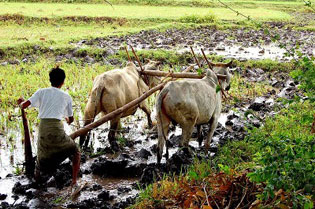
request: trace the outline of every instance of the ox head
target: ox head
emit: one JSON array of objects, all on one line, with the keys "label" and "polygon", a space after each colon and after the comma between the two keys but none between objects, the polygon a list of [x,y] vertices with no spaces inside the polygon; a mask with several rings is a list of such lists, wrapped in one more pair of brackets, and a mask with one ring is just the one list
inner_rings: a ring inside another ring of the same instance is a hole
[{"label": "ox head", "polygon": [[[159,70],[161,62],[158,61],[146,60],[146,64],[144,66],[144,70]],[[148,81],[147,86],[148,84],[149,88],[151,88],[155,86],[160,82],[160,78],[156,76],[148,76]]]},{"label": "ox head", "polygon": [[[220,80],[221,86],[224,90],[228,91],[230,88],[230,84],[232,76],[229,71],[228,67],[231,66],[231,65],[233,61],[229,61],[231,62],[225,64],[223,63],[214,63],[210,62],[210,63],[212,66],[215,73],[216,75],[217,73],[217,78]],[[221,76],[222,75],[224,76]]]}]

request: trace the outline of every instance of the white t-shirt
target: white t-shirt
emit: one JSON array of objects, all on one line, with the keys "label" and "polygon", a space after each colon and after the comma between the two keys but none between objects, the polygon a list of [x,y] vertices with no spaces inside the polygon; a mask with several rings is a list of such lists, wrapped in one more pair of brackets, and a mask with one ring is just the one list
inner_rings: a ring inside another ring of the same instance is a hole
[{"label": "white t-shirt", "polygon": [[52,87],[48,88],[46,88],[37,90],[29,99],[31,103],[31,107],[35,107],[39,108],[39,113],[38,118],[53,118],[61,120],[66,117],[67,117],[73,116],[72,103],[72,99],[69,94],[65,92],[58,88]]}]

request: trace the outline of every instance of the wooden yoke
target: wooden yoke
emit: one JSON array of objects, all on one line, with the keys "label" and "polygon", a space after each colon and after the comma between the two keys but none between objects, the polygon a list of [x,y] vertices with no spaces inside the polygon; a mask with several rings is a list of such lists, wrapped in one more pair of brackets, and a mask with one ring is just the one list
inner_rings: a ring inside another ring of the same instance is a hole
[{"label": "wooden yoke", "polygon": [[[165,77],[182,78],[202,79],[205,75],[204,73],[200,75],[201,74],[195,73],[190,73],[185,71],[181,72],[167,72],[154,70],[145,70],[140,73],[151,76]],[[216,74],[218,78],[223,79],[224,79],[228,76],[220,74]]]}]

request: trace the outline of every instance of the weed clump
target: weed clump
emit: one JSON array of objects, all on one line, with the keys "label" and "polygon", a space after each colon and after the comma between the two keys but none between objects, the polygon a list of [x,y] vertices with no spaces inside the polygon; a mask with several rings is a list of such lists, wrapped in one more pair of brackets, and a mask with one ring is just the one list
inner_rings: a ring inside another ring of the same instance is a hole
[{"label": "weed clump", "polygon": [[214,14],[210,13],[206,15],[192,15],[184,16],[179,19],[181,21],[179,22],[186,23],[193,23],[197,24],[208,23],[215,23],[217,22],[217,18]]}]

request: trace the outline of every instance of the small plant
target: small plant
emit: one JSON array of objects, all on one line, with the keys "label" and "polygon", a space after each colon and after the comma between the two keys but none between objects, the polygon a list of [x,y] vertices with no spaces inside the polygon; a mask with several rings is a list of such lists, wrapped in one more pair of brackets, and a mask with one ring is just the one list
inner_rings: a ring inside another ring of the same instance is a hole
[{"label": "small plant", "polygon": [[118,144],[122,146],[125,146],[127,142],[127,140],[128,139],[124,138],[121,134],[117,139]]},{"label": "small plant", "polygon": [[23,168],[18,165],[17,165],[13,168],[15,168],[14,173],[16,175],[21,175],[23,172]]},{"label": "small plant", "polygon": [[185,16],[180,18],[180,22],[187,23],[194,23],[198,24],[207,23],[213,23],[217,22],[217,18],[214,14],[210,13],[208,14],[203,16],[199,15],[191,15]]}]

